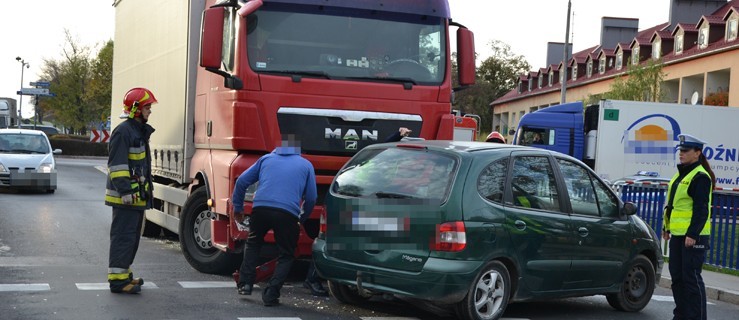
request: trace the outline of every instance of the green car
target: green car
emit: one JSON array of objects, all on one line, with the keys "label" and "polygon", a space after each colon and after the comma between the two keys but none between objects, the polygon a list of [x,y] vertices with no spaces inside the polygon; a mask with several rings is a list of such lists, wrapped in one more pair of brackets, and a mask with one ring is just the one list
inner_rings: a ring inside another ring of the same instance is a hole
[{"label": "green car", "polygon": [[587,166],[570,156],[536,148],[477,142],[441,141],[418,141],[371,145],[358,152],[335,177],[325,201],[326,213],[322,219],[321,232],[313,245],[313,257],[319,274],[328,280],[331,294],[342,303],[359,304],[375,295],[388,295],[422,301],[453,310],[461,319],[499,319],[510,302],[605,294],[610,305],[618,310],[636,312],[648,305],[661,272],[663,261],[658,238],[653,230],[635,215],[636,207],[630,203],[622,203],[608,186]]}]

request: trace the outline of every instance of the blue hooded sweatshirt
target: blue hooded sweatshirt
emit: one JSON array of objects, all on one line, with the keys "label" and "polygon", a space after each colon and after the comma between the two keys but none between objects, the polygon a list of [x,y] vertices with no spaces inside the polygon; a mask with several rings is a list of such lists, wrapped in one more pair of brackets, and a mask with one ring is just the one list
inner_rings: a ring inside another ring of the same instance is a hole
[{"label": "blue hooded sweatshirt", "polygon": [[[310,215],[316,202],[317,196],[315,174],[312,164],[300,155],[300,149],[296,147],[278,147],[273,152],[263,156],[254,164],[240,175],[236,182],[232,196],[234,212],[242,213],[246,189],[255,182],[259,182],[258,189],[253,200],[253,207],[269,207],[281,209],[294,215],[302,221]],[[300,204],[303,200],[304,217],[300,216]]]}]

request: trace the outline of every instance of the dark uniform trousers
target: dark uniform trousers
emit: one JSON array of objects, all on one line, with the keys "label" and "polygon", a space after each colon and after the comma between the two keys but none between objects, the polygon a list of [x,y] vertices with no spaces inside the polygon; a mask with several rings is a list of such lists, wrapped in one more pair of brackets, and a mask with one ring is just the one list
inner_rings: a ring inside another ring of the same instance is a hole
[{"label": "dark uniform trousers", "polygon": [[709,240],[710,236],[699,236],[695,244],[692,248],[685,247],[685,236],[677,236],[673,235],[670,240],[669,247],[670,262],[669,269],[672,280],[672,289],[676,306],[673,319],[676,320],[707,320],[707,313],[705,309],[706,304],[705,287],[701,274],[703,264],[706,256],[706,252],[709,248]]},{"label": "dark uniform trousers", "polygon": [[264,292],[270,291],[272,296],[268,297],[268,300],[279,298],[279,292],[286,278],[290,271],[292,264],[295,259],[295,252],[299,235],[299,226],[297,217],[283,210],[269,207],[254,207],[250,219],[250,233],[246,242],[246,247],[244,253],[244,262],[240,268],[240,276],[241,282],[248,284],[254,284],[256,276],[256,268],[258,263],[260,250],[264,242],[264,237],[269,230],[273,230],[275,240],[279,254],[276,267],[268,285]]},{"label": "dark uniform trousers", "polygon": [[141,236],[141,231],[144,214],[144,210],[112,207],[112,220],[110,235],[109,268],[114,268],[129,269],[134,259],[138,249]]}]

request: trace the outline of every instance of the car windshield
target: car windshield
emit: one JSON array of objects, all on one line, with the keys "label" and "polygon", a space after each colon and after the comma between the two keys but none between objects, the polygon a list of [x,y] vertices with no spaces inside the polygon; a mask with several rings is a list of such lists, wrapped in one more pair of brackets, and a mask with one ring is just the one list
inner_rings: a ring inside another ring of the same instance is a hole
[{"label": "car windshield", "polygon": [[265,5],[261,10],[247,17],[248,25],[247,41],[249,61],[252,70],[261,73],[362,81],[410,82],[416,84],[440,84],[444,78],[446,55],[444,25],[441,18],[417,15],[394,14],[390,17],[370,11],[358,13],[335,9],[323,11],[308,10],[300,6]]},{"label": "car windshield", "polygon": [[37,153],[42,154],[49,153],[50,149],[47,141],[43,135],[13,134],[2,134],[0,137],[0,152],[7,153],[29,153],[27,154]]},{"label": "car windshield", "polygon": [[399,148],[390,148],[386,149],[375,149],[362,151],[350,161],[338,175],[335,182],[332,186],[332,192],[342,195],[356,197],[367,197],[401,199],[429,199],[441,201],[445,199],[451,186],[456,168],[457,161],[453,158],[440,153],[422,150]]}]

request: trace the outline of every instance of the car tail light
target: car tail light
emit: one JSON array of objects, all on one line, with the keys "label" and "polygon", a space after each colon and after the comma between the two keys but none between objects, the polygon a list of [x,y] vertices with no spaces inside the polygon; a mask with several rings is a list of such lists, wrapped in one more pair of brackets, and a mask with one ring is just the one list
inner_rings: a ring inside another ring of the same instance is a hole
[{"label": "car tail light", "polygon": [[325,211],[320,213],[320,220],[319,233],[318,238],[323,239],[325,239],[325,234],[327,229],[326,218],[325,214],[326,215]]},{"label": "car tail light", "polygon": [[455,252],[462,251],[466,245],[466,233],[463,221],[456,221],[454,222],[448,222],[437,225],[435,241],[433,245],[434,250],[439,251],[444,251]]}]

